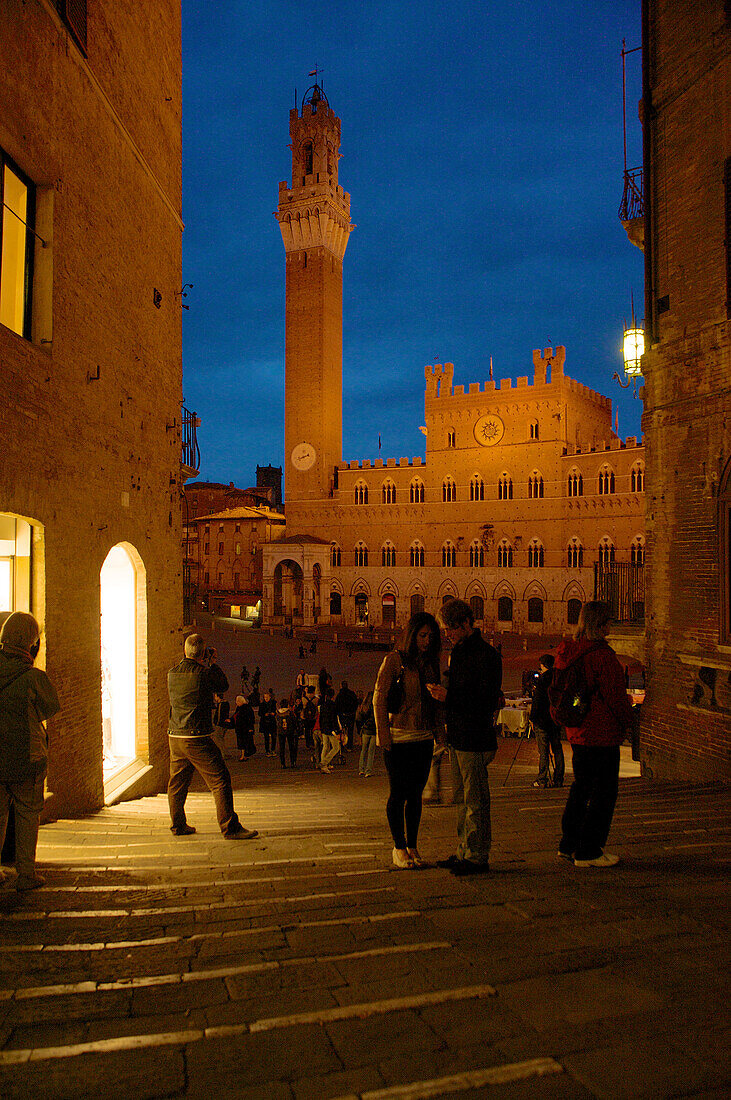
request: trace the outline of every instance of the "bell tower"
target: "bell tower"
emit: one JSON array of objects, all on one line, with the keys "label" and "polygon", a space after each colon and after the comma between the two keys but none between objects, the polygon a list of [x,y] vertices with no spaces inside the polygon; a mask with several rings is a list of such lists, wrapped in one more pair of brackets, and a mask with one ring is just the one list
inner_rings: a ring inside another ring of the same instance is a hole
[{"label": "bell tower", "polygon": [[335,466],[342,460],[342,263],[350,232],[350,197],[338,184],[340,124],[317,81],[305,94],[300,108],[290,110],[292,165],[291,184],[280,182],[277,217],[286,254],[285,358],[285,497],[288,505],[331,497]]}]

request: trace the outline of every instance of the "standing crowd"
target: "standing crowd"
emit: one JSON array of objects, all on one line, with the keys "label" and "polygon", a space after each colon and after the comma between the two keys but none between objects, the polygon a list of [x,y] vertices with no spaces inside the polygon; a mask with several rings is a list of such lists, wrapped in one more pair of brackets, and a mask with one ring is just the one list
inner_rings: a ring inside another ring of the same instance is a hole
[{"label": "standing crowd", "polygon": [[[411,617],[400,645],[383,659],[373,689],[362,698],[343,681],[337,693],[325,667],[316,677],[300,672],[289,696],[276,700],[273,688],[260,691],[261,669],[242,669],[233,714],[225,698],[230,681],[199,633],[185,638],[183,659],[168,672],[170,769],[168,798],[173,836],[192,836],[197,830],[186,821],[185,802],[192,777],[197,771],[213,795],[220,832],[226,840],[254,839],[258,831],[243,827],[235,811],[231,777],[222,752],[224,731],[233,730],[242,763],[256,754],[255,732],[257,716],[265,757],[278,757],[281,769],[296,768],[301,741],[311,766],[329,775],[360,738],[359,777],[372,775],[376,745],[381,747],[389,784],[386,817],[393,844],[392,865],[403,870],[428,866],[417,845],[423,801],[438,801],[441,769],[449,760],[456,817],[456,853],[436,863],[458,877],[489,872],[492,837],[488,769],[497,752],[497,718],[502,699],[502,657],[475,626],[470,606],[462,600],[450,600],[439,613],[451,650],[447,661],[442,660],[442,634],[437,619],[423,611]],[[563,814],[558,856],[578,867],[614,867],[620,857],[605,851],[618,791],[619,747],[634,724],[623,669],[606,639],[611,624],[607,606],[595,601],[583,606],[575,638],[560,645],[555,662],[550,654],[544,655],[530,713],[541,755],[536,787],[549,784],[549,759],[553,758],[553,786],[562,786],[564,773],[561,727],[572,747],[574,777]],[[4,837],[10,806],[15,810],[17,889],[28,891],[44,884],[35,870],[35,854],[47,760],[46,722],[59,708],[56,692],[44,672],[34,668],[41,630],[31,614],[16,612],[4,615],[0,630],[0,844]]]}]

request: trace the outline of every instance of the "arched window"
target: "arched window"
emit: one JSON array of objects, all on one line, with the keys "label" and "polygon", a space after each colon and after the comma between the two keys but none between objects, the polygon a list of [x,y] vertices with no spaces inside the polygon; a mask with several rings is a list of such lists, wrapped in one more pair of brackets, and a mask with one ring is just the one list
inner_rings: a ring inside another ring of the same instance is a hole
[{"label": "arched window", "polygon": [[569,544],[567,550],[567,564],[568,568],[583,568],[583,548],[580,542],[577,538],[573,538]]},{"label": "arched window", "polygon": [[500,477],[498,483],[498,500],[513,500],[513,484],[512,480],[507,473],[503,473]]},{"label": "arched window", "polygon": [[355,505],[363,505],[368,503],[368,485],[363,481],[361,480],[356,483],[354,490]]},{"label": "arched window", "polygon": [[456,548],[450,540],[447,540],[442,547],[442,564],[444,568],[456,567]]},{"label": "arched window", "polygon": [[368,547],[361,541],[355,546],[355,565],[358,567],[364,567],[368,565]]},{"label": "arched window", "polygon": [[605,536],[601,541],[598,548],[598,558],[600,566],[607,567],[615,562],[615,547],[611,540]]},{"label": "arched window", "polygon": [[455,448],[456,444],[456,439],[455,432],[453,429],[449,429],[447,435],[447,447],[451,449]]},{"label": "arched window", "polygon": [[475,621],[482,621],[484,618],[484,601],[482,597],[478,595],[475,595],[470,598],[469,604]]},{"label": "arched window", "polygon": [[342,614],[342,597],[340,593],[336,591],[331,591],[330,596],[330,616],[338,616]]},{"label": "arched window", "polygon": [[443,502],[452,502],[456,501],[456,485],[451,476],[447,476],[444,481],[442,486],[443,496]]},{"label": "arched window", "polygon": [[480,568],[484,567],[484,549],[482,545],[478,540],[475,540],[471,543],[469,552],[470,556],[470,568]]},{"label": "arched window", "polygon": [[544,619],[544,603],[542,599],[538,597],[533,597],[528,600],[528,622],[533,623],[543,623]]},{"label": "arched window", "polygon": [[382,504],[393,504],[396,500],[396,487],[394,482],[389,478],[384,481],[382,487]]},{"label": "arched window", "polygon": [[630,478],[630,484],[631,492],[636,493],[640,493],[644,492],[644,463],[638,462],[633,467]]},{"label": "arched window", "polygon": [[498,606],[497,617],[499,622],[513,622],[513,600],[509,597],[503,596],[498,599]]},{"label": "arched window", "polygon": [[330,560],[331,566],[336,567],[341,566],[341,548],[336,543],[332,543],[330,551]]},{"label": "arched window", "polygon": [[470,501],[484,501],[484,482],[479,474],[474,474],[470,482]]},{"label": "arched window", "polygon": [[410,503],[424,503],[424,482],[419,478],[414,478],[410,484]]},{"label": "arched window", "polygon": [[530,421],[530,440],[539,440],[539,425],[537,420]]},{"label": "arched window", "polygon": [[639,535],[633,540],[630,552],[630,558],[631,564],[643,566],[645,563],[645,541],[644,536]]},{"label": "arched window", "polygon": [[419,593],[415,593],[411,596],[410,603],[410,612],[412,616],[425,610],[425,603],[424,596]]},{"label": "arched window", "polygon": [[572,470],[569,475],[568,480],[568,497],[583,496],[583,478],[581,473],[576,470]]},{"label": "arched window", "polygon": [[381,551],[382,563],[382,567],[393,567],[396,563],[396,552],[395,547],[389,540],[383,544]]},{"label": "arched window", "polygon": [[572,598],[567,601],[567,625],[577,625],[578,623],[582,604],[580,600],[576,598]]},{"label": "arched window", "polygon": [[598,491],[600,495],[607,495],[615,493],[615,474],[609,465],[605,464],[601,469],[599,473],[598,486]]},{"label": "arched window", "polygon": [[313,147],[312,142],[306,142],[303,147],[303,166],[305,175],[311,175],[313,172]]},{"label": "arched window", "polygon": [[542,568],[544,565],[544,548],[538,539],[532,539],[528,548],[528,564],[529,568]]},{"label": "arched window", "polygon": [[513,568],[513,549],[509,542],[504,539],[499,543],[497,552],[498,566],[500,568]]},{"label": "arched window", "polygon": [[534,499],[543,498],[544,494],[544,482],[542,476],[535,470],[528,480],[528,495],[529,499]]},{"label": "arched window", "polygon": [[391,626],[395,625],[396,619],[396,603],[395,596],[391,593],[384,593],[382,597],[382,622],[384,626]]},{"label": "arched window", "polygon": [[417,541],[412,543],[410,549],[410,563],[411,567],[424,567],[425,556],[424,547],[420,542]]}]

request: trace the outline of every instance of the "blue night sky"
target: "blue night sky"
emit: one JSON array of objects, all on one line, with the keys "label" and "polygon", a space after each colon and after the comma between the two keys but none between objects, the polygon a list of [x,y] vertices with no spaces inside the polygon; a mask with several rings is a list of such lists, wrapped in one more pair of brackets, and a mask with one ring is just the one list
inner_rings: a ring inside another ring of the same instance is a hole
[{"label": "blue night sky", "polygon": [[[532,348],[565,344],[567,374],[607,395],[619,406],[619,435],[640,434],[641,402],[610,380],[620,366],[623,321],[643,298],[642,255],[627,239],[617,215],[622,189],[621,45],[640,45],[640,0],[465,0],[457,6],[431,0],[268,0],[267,4],[183,2],[184,128],[184,280],[193,284],[183,322],[185,403],[200,416],[201,479],[254,485],[256,464],[284,465],[284,250],[275,218],[279,180],[290,180],[289,110],[312,82],[306,75],[318,64],[331,106],[343,122],[339,182],[351,195],[352,233],[344,261],[343,458],[376,458],[381,434],[381,458],[423,455],[424,364],[454,361],[456,385],[485,380],[492,354],[495,378],[532,374]],[[628,58],[628,165],[641,164],[639,52]]]}]

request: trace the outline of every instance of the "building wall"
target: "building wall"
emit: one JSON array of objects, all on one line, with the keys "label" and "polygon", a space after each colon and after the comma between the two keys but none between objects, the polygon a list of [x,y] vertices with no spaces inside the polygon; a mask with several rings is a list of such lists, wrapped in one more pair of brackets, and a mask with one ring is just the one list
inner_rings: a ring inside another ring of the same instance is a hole
[{"label": "building wall", "polygon": [[729,582],[728,505],[720,499],[731,451],[729,238],[731,127],[731,38],[728,5],[643,1],[645,165],[646,325],[648,349],[643,360],[648,487],[647,528],[648,541],[647,616],[648,692],[643,716],[642,757],[646,772],[661,777],[728,778],[731,719],[731,639],[728,628]]},{"label": "building wall", "polygon": [[198,607],[203,602],[211,608],[227,613],[231,604],[256,605],[263,593],[262,546],[284,532],[284,517],[279,513],[264,508],[258,509],[242,507],[202,517],[184,526],[184,540],[198,599]]},{"label": "building wall", "polygon": [[151,8],[140,2],[121,5],[99,0],[88,8],[88,57],[79,50],[50,3],[39,0],[7,0],[0,39],[0,146],[38,187],[37,229],[47,246],[36,245],[33,332],[29,341],[0,325],[0,396],[5,412],[0,456],[0,512],[24,516],[33,523],[36,547],[32,609],[45,627],[45,667],[59,692],[63,710],[51,724],[50,812],[93,810],[103,802],[100,648],[100,569],[111,546],[127,544],[138,566],[139,630],[137,754],[149,770],[141,781],[147,790],[161,789],[167,766],[167,668],[177,660],[181,645],[182,589],[180,556],[181,250],[181,99],[180,4],[165,0]]},{"label": "building wall", "polygon": [[[383,594],[395,595],[397,622],[405,623],[411,612],[411,595],[423,594],[428,610],[437,611],[446,595],[484,598],[487,629],[558,633],[570,630],[568,600],[594,597],[594,564],[605,539],[616,561],[630,563],[633,542],[639,559],[644,545],[644,448],[633,436],[622,442],[611,430],[611,401],[564,375],[565,348],[534,353],[534,382],[523,377],[513,386],[510,380],[452,387],[453,365],[426,368],[427,458],[352,461],[338,466],[338,486],[331,500],[287,502],[287,526],[292,534],[302,531],[333,542],[340,549],[340,565],[334,557],[325,580],[343,596],[343,622],[355,622],[355,597],[360,591],[369,596],[369,623],[381,624]],[[497,414],[503,426],[500,440],[483,447],[475,439],[484,418]],[[509,596],[514,602],[513,624],[498,621],[498,597]],[[532,596],[544,600],[544,623],[528,622],[528,601]],[[568,565],[568,548],[574,539],[583,551],[583,568]],[[424,549],[424,567],[412,566],[410,548],[416,540]],[[499,563],[498,549],[502,542],[512,549],[512,565]],[[613,490],[600,493],[599,476],[603,471],[613,477]],[[569,495],[569,476],[581,475],[581,495]],[[444,546],[449,541],[454,547],[454,565],[445,565]],[[368,548],[368,567],[358,564],[360,543]],[[384,545],[395,549],[395,564],[384,563]],[[528,555],[531,547],[543,549],[541,567]],[[513,483],[510,499],[501,499],[499,484]],[[575,441],[579,422],[585,442],[579,447]],[[423,485],[423,503],[414,489]],[[542,495],[536,495],[536,479],[540,479]]]}]

